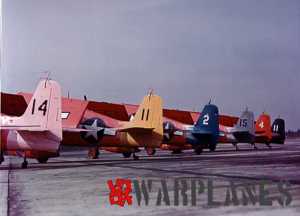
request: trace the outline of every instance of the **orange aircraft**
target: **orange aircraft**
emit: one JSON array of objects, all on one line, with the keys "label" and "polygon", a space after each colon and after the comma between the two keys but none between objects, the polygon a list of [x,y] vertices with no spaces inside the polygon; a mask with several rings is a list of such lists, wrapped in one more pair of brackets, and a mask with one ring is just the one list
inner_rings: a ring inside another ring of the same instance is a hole
[{"label": "orange aircraft", "polygon": [[[140,147],[151,149],[159,148],[163,138],[163,127],[162,104],[162,99],[158,96],[150,92],[143,100],[137,111],[136,115],[129,121],[120,121],[111,117],[98,113],[93,113],[87,114],[78,127],[95,131],[91,132],[86,132],[84,131],[80,133],[81,140],[85,141],[85,145],[89,145],[95,147],[93,158],[97,158],[98,154],[98,148],[101,147],[111,151],[123,153],[124,157],[130,157],[132,153],[134,159],[138,159],[138,156],[134,153],[138,152]],[[76,134],[76,129],[65,130],[70,133],[75,132]],[[65,143],[65,145],[74,145],[70,143]]]},{"label": "orange aircraft", "polygon": [[[255,124],[255,143],[262,143],[266,144],[270,149],[271,147],[270,143],[277,144],[284,144],[285,140],[285,122],[283,119],[279,118],[275,119],[271,127],[271,119],[269,115],[263,112],[259,117]],[[257,147],[253,143],[255,150]]]}]

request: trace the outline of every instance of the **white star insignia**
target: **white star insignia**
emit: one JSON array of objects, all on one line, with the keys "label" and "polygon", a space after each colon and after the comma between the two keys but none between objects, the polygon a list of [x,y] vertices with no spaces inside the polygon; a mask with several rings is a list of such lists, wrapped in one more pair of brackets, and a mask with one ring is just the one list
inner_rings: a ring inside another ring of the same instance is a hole
[{"label": "white star insignia", "polygon": [[86,133],[85,138],[87,138],[91,136],[95,138],[95,140],[98,140],[98,134],[97,134],[98,132],[97,121],[98,123],[97,119],[95,119],[92,125],[84,125],[84,128],[90,130]]}]

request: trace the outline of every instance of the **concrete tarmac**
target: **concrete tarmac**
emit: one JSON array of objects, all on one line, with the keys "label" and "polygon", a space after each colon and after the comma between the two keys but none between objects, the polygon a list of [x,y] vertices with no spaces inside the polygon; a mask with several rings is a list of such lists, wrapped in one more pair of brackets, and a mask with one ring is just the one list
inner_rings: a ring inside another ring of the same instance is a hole
[{"label": "concrete tarmac", "polygon": [[[179,155],[173,155],[169,152],[158,150],[154,156],[147,156],[143,151],[139,153],[140,160],[125,159],[119,154],[114,154],[102,151],[99,159],[93,160],[86,159],[87,151],[70,151],[62,152],[61,157],[52,159],[46,164],[40,164],[33,160],[29,160],[29,166],[26,170],[19,168],[23,159],[14,157],[5,157],[5,161],[0,167],[0,215],[32,216],[83,215],[188,215],[278,215],[300,215],[300,140],[287,140],[285,145],[275,145],[270,149],[264,145],[257,145],[258,150],[253,150],[249,144],[240,144],[240,150],[236,151],[231,144],[219,144],[215,152],[204,151],[202,155],[195,155],[191,150]],[[124,208],[117,205],[111,205],[109,200],[110,190],[107,183],[108,179],[114,182],[118,178],[132,180],[132,205],[125,204]],[[139,206],[138,188],[142,189],[143,182],[149,197],[147,205],[143,192]]]}]

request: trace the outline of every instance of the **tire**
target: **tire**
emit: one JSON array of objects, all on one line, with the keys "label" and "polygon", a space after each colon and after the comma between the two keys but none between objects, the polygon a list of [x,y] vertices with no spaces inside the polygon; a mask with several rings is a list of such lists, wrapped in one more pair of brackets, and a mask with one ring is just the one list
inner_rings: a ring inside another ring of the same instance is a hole
[{"label": "tire", "polygon": [[2,151],[2,147],[0,142],[0,166],[4,160],[4,152]]},{"label": "tire", "polygon": [[146,151],[149,156],[151,156],[155,155],[156,151],[156,149],[152,148],[146,148]]},{"label": "tire", "polygon": [[194,152],[198,155],[200,155],[203,151],[203,150],[202,146],[197,146],[196,148],[195,146]]},{"label": "tire", "polygon": [[209,150],[212,152],[214,152],[216,148],[216,144],[212,144],[210,145],[209,146]]},{"label": "tire", "polygon": [[266,143],[267,147],[270,149],[272,149],[271,143]]},{"label": "tire", "polygon": [[99,149],[100,148],[97,147],[89,149],[88,154],[88,158],[91,159],[98,159],[99,157]]},{"label": "tire", "polygon": [[46,158],[37,158],[37,160],[40,164],[44,164],[47,163],[47,162],[49,158],[45,157]]},{"label": "tire", "polygon": [[132,153],[130,152],[124,152],[122,153],[124,158],[130,158]]},{"label": "tire", "polygon": [[4,160],[4,157],[1,153],[0,156],[0,166]]},{"label": "tire", "polygon": [[182,152],[182,150],[178,149],[177,150],[173,150],[172,153],[173,154],[181,154]]},{"label": "tire", "polygon": [[138,156],[134,154],[133,155],[133,159],[135,160],[139,160],[139,156]]},{"label": "tire", "polygon": [[26,169],[28,166],[28,162],[26,161],[24,161],[21,166],[22,169]]}]

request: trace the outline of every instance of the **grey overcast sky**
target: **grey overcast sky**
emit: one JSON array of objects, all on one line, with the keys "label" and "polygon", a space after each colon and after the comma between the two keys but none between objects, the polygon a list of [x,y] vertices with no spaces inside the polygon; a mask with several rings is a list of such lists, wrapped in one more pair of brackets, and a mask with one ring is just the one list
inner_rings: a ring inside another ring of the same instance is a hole
[{"label": "grey overcast sky", "polygon": [[89,99],[114,102],[139,103],[143,95],[151,88],[164,99],[165,107],[200,111],[211,97],[213,102],[218,105],[221,113],[237,115],[247,106],[258,115],[265,110],[274,118],[280,115],[286,119],[287,128],[300,128],[300,0],[294,0],[118,0],[4,0],[2,3],[3,35],[2,39],[3,49],[1,73],[2,92],[33,91],[42,71],[51,71],[51,77],[62,84],[65,96],[70,91],[72,97],[82,97],[85,93]]}]

